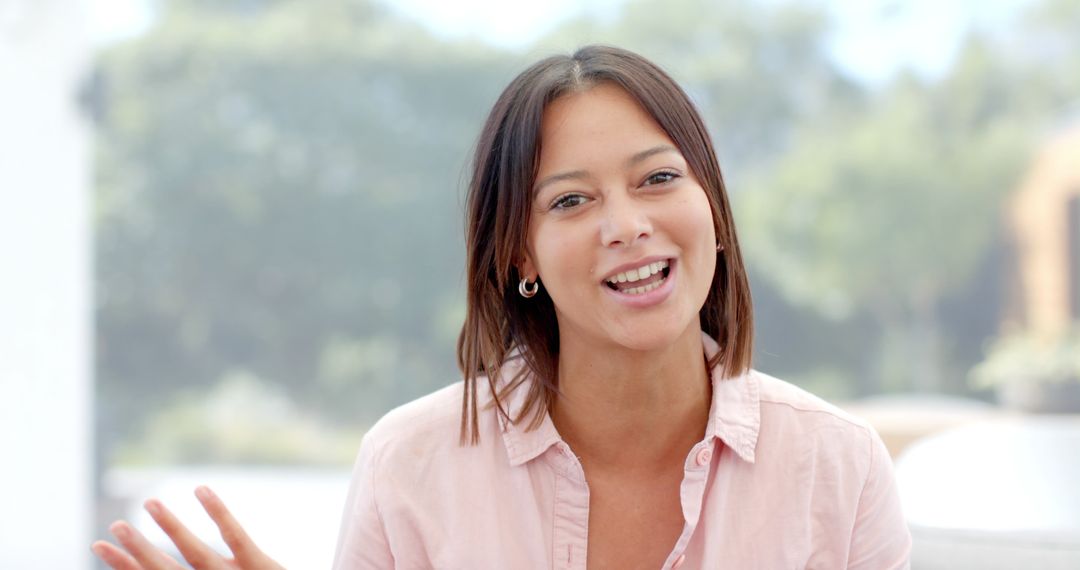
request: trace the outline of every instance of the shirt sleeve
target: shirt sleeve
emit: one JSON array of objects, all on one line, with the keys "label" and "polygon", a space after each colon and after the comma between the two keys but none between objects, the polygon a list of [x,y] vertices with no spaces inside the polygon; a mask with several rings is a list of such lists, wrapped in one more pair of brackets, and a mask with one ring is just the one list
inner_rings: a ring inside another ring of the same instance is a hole
[{"label": "shirt sleeve", "polygon": [[912,538],[902,511],[892,463],[886,447],[876,431],[870,428],[870,468],[859,499],[849,553],[848,568],[860,570],[889,570],[910,568],[910,561]]},{"label": "shirt sleeve", "polygon": [[377,454],[374,445],[366,434],[360,447],[344,509],[333,566],[333,570],[369,570],[394,568],[394,561],[376,501]]}]

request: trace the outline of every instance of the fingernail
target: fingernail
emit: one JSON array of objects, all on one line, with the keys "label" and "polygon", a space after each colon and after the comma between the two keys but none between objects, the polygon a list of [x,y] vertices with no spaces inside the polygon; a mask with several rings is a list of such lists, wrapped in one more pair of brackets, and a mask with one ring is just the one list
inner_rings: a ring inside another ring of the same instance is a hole
[{"label": "fingernail", "polygon": [[94,542],[90,547],[93,554],[100,557],[104,557],[104,547],[100,543]]},{"label": "fingernail", "polygon": [[125,538],[129,535],[129,530],[126,524],[122,522],[117,522],[109,527],[110,532],[115,536],[120,539]]},{"label": "fingernail", "polygon": [[208,487],[201,486],[196,489],[195,493],[196,493],[197,497],[203,500],[209,500],[212,496],[212,494]]},{"label": "fingernail", "polygon": [[144,504],[144,508],[152,515],[158,515],[160,512],[160,505],[155,499],[149,499]]}]

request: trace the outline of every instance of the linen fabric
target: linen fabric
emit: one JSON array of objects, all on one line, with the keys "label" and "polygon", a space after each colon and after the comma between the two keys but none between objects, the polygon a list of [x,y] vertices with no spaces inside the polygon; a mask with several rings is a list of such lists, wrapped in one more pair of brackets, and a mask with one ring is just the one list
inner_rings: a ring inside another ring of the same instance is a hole
[{"label": "linen fabric", "polygon": [[[727,380],[715,369],[710,372],[713,391],[710,416],[703,440],[694,446],[685,460],[681,496],[685,526],[662,568],[803,569],[850,569],[883,570],[909,567],[911,536],[902,513],[891,460],[880,437],[867,423],[793,385],[754,370]],[[480,444],[459,446],[463,385],[461,381],[389,412],[364,436],[345,506],[334,566],[338,570],[398,568],[481,569],[585,569],[589,527],[589,487],[579,462],[547,416],[537,430],[507,422],[484,402],[491,397],[482,378],[480,386]],[[525,389],[516,389],[505,402],[513,418],[524,402]],[[511,378],[523,361],[514,359],[503,365],[502,378]],[[705,352],[709,358],[718,351],[716,341],[702,333]]]}]

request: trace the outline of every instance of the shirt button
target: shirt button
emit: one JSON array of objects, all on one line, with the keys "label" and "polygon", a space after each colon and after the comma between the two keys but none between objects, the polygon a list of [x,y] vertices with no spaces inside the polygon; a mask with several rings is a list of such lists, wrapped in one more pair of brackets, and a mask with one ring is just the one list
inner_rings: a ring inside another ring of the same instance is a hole
[{"label": "shirt button", "polygon": [[680,554],[673,563],[672,568],[674,570],[676,570],[681,567],[685,560],[685,554]]},{"label": "shirt button", "polygon": [[696,456],[696,462],[698,466],[704,466],[709,464],[711,460],[712,452],[709,448],[704,448],[699,450]]}]

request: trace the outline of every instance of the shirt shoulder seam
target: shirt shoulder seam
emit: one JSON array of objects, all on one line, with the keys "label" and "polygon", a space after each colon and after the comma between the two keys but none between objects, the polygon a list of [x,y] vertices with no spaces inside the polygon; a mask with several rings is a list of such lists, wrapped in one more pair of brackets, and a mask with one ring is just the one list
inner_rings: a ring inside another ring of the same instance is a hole
[{"label": "shirt shoulder seam", "polygon": [[377,477],[380,470],[379,465],[383,454],[387,446],[385,441],[376,440],[371,442],[373,447],[369,464],[371,487],[371,500],[375,510],[380,532],[389,550],[390,547],[389,538],[386,534],[386,527],[384,518],[379,503],[379,495],[377,487]]},{"label": "shirt shoulder seam", "polygon": [[791,402],[769,399],[762,397],[759,402],[785,406],[794,410],[802,412],[825,414],[868,432],[870,427],[865,421],[857,418],[847,417],[843,414],[839,414],[834,411],[828,409],[814,408],[799,406]]},{"label": "shirt shoulder seam", "polygon": [[[864,497],[871,478],[874,472],[874,467],[877,454],[878,455],[873,437],[871,437],[869,443],[869,465],[856,504],[854,516],[857,522],[859,517],[859,512],[862,506]],[[849,557],[852,546],[849,541],[848,550]],[[855,538],[853,532],[852,540]]]}]

